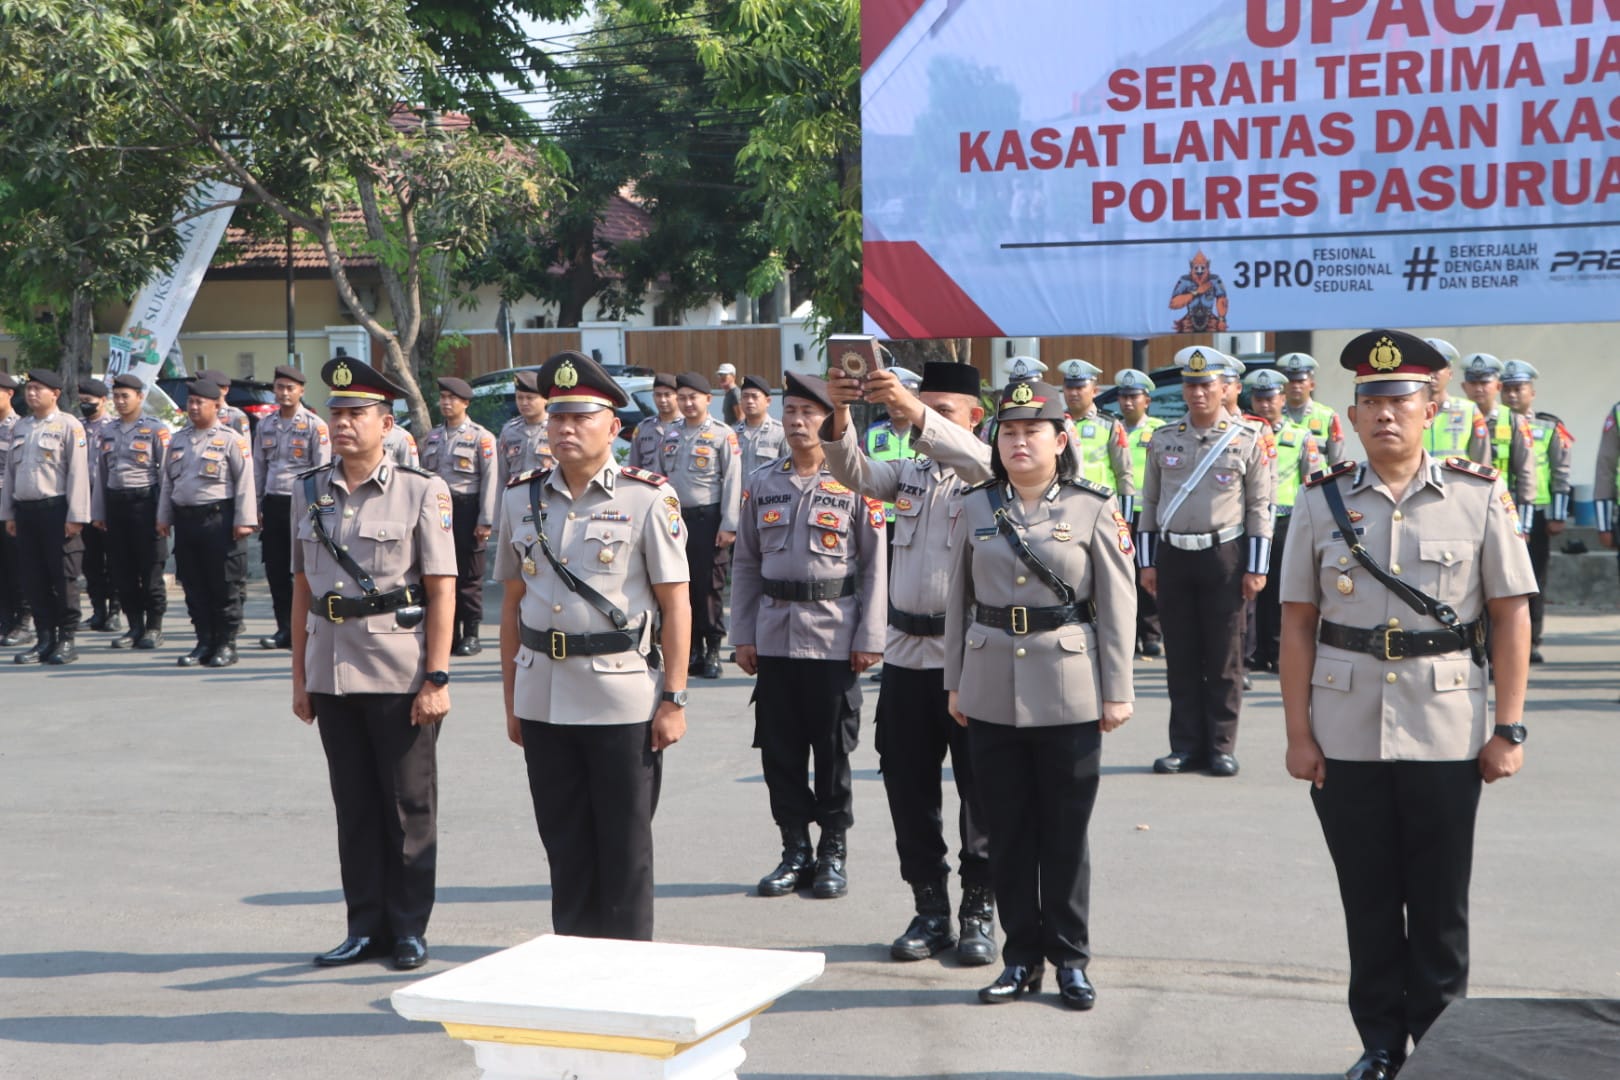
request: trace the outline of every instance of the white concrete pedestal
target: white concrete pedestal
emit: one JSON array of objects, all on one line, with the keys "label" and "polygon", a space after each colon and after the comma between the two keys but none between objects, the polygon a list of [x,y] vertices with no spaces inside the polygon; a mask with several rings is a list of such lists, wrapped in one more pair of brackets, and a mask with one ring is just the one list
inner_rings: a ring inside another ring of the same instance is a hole
[{"label": "white concrete pedestal", "polygon": [[591,939],[546,935],[393,992],[394,1009],[407,1019],[442,1023],[448,1035],[470,1043],[485,1080],[735,1080],[752,1018],[790,991],[816,980],[825,968],[822,954]]}]

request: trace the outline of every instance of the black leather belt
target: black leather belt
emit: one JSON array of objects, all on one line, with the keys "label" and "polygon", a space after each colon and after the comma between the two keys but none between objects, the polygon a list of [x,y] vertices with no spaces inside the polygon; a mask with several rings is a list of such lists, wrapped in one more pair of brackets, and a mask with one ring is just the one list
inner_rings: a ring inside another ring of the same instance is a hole
[{"label": "black leather belt", "polygon": [[128,501],[136,501],[155,497],[158,493],[158,485],[145,486],[147,487],[129,488],[107,488],[104,495],[115,501],[123,500]]},{"label": "black leather belt", "polygon": [[636,648],[641,631],[615,631],[594,633],[570,634],[555,630],[539,630],[520,624],[520,640],[524,646],[549,656],[555,660],[564,660],[573,655],[585,656],[613,654],[630,651]]},{"label": "black leather belt", "polygon": [[763,593],[775,599],[793,601],[809,601],[834,600],[853,595],[857,589],[857,578],[851,576],[839,579],[826,579],[810,581],[780,581],[763,578]]},{"label": "black leather belt", "polygon": [[44,509],[67,505],[67,495],[59,495],[30,500],[18,498],[14,500],[15,505],[32,509]]},{"label": "black leather belt", "polygon": [[330,592],[315,600],[315,612],[334,623],[340,623],[347,619],[394,612],[404,607],[423,604],[426,600],[425,592],[420,585],[409,585],[391,591],[352,597]]},{"label": "black leather belt", "polygon": [[1363,652],[1388,662],[1414,657],[1435,656],[1470,649],[1475,636],[1483,631],[1483,622],[1476,622],[1432,631],[1409,631],[1386,627],[1362,629],[1324,621],[1320,625],[1318,639],[1322,644],[1355,652]]},{"label": "black leather belt", "polygon": [[1091,622],[1085,610],[1077,605],[1064,605],[1031,608],[1023,606],[997,607],[974,604],[974,620],[984,626],[1005,630],[1014,635],[1022,635],[1035,631],[1053,630],[1065,625]]},{"label": "black leather belt", "polygon": [[171,508],[175,520],[201,520],[225,512],[234,508],[234,500],[220,500],[212,502],[193,505],[185,505],[173,504]]},{"label": "black leather belt", "polygon": [[918,615],[899,610],[891,605],[888,609],[888,625],[905,634],[922,637],[939,636],[945,632],[946,615],[940,614]]}]

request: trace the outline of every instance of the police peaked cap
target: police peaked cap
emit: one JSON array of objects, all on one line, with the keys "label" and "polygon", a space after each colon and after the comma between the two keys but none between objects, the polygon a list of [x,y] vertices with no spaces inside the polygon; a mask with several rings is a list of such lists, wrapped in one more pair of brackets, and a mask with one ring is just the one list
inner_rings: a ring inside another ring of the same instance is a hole
[{"label": "police peaked cap", "polygon": [[628,404],[629,399],[623,388],[592,358],[578,351],[568,350],[555,355],[542,366],[537,375],[538,390],[547,397],[547,410],[552,413],[579,413],[621,408]]},{"label": "police peaked cap", "polygon": [[332,391],[327,403],[329,408],[352,408],[392,401],[406,396],[406,391],[383,373],[364,361],[354,357],[340,356],[326,362],[321,371],[322,382]]},{"label": "police peaked cap", "polygon": [[1375,329],[1356,336],[1341,351],[1340,366],[1355,373],[1356,393],[1360,396],[1404,396],[1432,384],[1434,372],[1449,365],[1446,358],[1424,339],[1403,331],[1388,329]]},{"label": "police peaked cap", "polygon": [[1017,380],[1005,387],[1001,395],[996,418],[998,422],[1017,420],[1046,420],[1063,421],[1066,415],[1061,389],[1042,382],[1026,380]]}]

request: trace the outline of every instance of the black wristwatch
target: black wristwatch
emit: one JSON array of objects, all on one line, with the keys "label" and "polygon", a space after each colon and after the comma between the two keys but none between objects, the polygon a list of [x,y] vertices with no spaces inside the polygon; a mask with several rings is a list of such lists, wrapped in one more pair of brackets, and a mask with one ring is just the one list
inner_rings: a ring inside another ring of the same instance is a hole
[{"label": "black wristwatch", "polygon": [[682,708],[686,707],[688,702],[688,693],[685,689],[676,691],[665,691],[661,693],[661,701],[672,703]]},{"label": "black wristwatch", "polygon": [[1506,740],[1514,745],[1522,745],[1527,739],[1527,728],[1521,723],[1506,725],[1502,724],[1494,725],[1493,734]]},{"label": "black wristwatch", "polygon": [[441,670],[437,671],[430,671],[425,674],[425,680],[435,686],[441,688],[447,686],[450,681],[450,674],[446,671]]}]

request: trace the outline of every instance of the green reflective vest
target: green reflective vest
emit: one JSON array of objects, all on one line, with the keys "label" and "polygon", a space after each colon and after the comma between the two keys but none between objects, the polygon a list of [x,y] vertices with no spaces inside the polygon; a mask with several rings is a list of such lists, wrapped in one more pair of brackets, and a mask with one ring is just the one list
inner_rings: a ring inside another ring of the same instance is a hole
[{"label": "green reflective vest", "polygon": [[1112,424],[1106,416],[1091,416],[1083,419],[1071,421],[1074,425],[1081,461],[1081,469],[1083,478],[1117,490],[1120,486],[1109,457],[1109,448],[1115,437]]},{"label": "green reflective vest", "polygon": [[1552,441],[1557,437],[1557,422],[1533,416],[1526,418],[1531,431],[1536,477],[1535,507],[1548,508],[1552,503],[1551,480],[1552,469],[1551,454]]},{"label": "green reflective vest", "polygon": [[[1276,485],[1273,504],[1280,509],[1291,509],[1296,502],[1302,479],[1301,470],[1302,458],[1314,435],[1309,424],[1292,421],[1284,417],[1280,427],[1274,433],[1276,452]],[[1313,469],[1326,464],[1324,459],[1311,464]],[[1316,453],[1321,454],[1320,445]]]},{"label": "green reflective vest", "polygon": [[1475,419],[1479,411],[1474,402],[1468,399],[1448,396],[1438,413],[1433,423],[1424,433],[1424,447],[1433,456],[1467,456],[1474,429]]},{"label": "green reflective vest", "polygon": [[[867,432],[865,441],[867,455],[875,460],[895,460],[915,457],[916,453],[911,446],[914,430],[908,428],[904,434],[895,434],[889,421],[883,420],[873,425]],[[895,519],[895,509],[893,503],[884,503],[886,521],[892,524]]]},{"label": "green reflective vest", "polygon": [[1503,477],[1510,476],[1510,461],[1514,413],[1504,405],[1499,404],[1493,419],[1487,421],[1490,425],[1493,451],[1493,465]]},{"label": "green reflective vest", "polygon": [[1145,477],[1145,469],[1148,447],[1154,432],[1165,424],[1165,420],[1151,416],[1145,416],[1135,429],[1126,431],[1132,464],[1132,472],[1136,494],[1133,500],[1133,511],[1140,512],[1142,505],[1141,500]]}]

